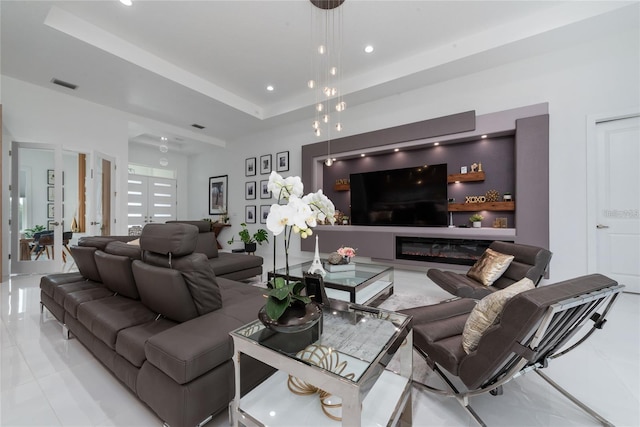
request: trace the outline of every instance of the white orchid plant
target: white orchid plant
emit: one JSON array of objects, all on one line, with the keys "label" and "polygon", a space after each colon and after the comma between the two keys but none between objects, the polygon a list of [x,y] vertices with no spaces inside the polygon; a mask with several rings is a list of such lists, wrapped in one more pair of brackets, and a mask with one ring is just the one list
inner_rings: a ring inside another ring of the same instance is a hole
[{"label": "white orchid plant", "polygon": [[297,301],[308,304],[311,300],[306,296],[300,294],[305,285],[301,282],[289,282],[289,264],[288,260],[289,248],[292,233],[299,234],[301,238],[307,238],[313,234],[312,228],[320,222],[334,224],[335,220],[335,206],[320,190],[303,196],[304,187],[300,177],[292,176],[285,178],[273,171],[269,178],[268,189],[279,202],[271,205],[267,220],[266,226],[274,234],[274,272],[275,268],[276,237],[284,232],[285,266],[285,277],[278,277],[268,283],[269,288],[266,309],[267,315],[273,320],[280,318],[287,308]]}]

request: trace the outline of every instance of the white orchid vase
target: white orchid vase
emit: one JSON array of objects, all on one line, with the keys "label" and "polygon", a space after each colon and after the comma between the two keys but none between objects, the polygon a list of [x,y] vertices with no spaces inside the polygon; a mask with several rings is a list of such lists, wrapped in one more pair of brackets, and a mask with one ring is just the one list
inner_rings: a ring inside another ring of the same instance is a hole
[{"label": "white orchid vase", "polygon": [[300,294],[305,285],[298,281],[293,282],[289,280],[289,249],[292,233],[299,234],[301,238],[307,238],[313,234],[312,228],[320,222],[334,224],[335,220],[335,205],[323,194],[322,190],[304,195],[304,188],[300,177],[292,176],[285,178],[273,171],[269,178],[268,189],[278,201],[272,204],[267,219],[267,228],[274,234],[274,272],[276,268],[276,236],[284,234],[285,270],[285,277],[274,278],[268,285],[266,309],[267,315],[273,320],[280,318],[287,308],[297,301],[308,304],[311,300],[306,296]]}]

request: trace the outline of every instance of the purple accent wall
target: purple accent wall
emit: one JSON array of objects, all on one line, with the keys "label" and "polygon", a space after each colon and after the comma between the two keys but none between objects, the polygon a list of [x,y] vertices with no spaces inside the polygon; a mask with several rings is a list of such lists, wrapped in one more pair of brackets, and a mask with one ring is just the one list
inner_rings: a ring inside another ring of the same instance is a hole
[{"label": "purple accent wall", "polygon": [[[476,126],[475,110],[465,112],[384,129],[364,133],[337,139],[331,140],[332,153],[336,154],[353,150],[374,148],[403,142],[421,140],[428,138],[461,133],[475,130]],[[302,146],[302,180],[306,188],[313,188],[310,183],[314,182],[312,162],[314,157],[326,156],[328,149],[327,140]]]},{"label": "purple accent wall", "polygon": [[[456,203],[464,203],[466,196],[484,196],[488,190],[495,189],[501,194],[509,191],[517,201],[515,190],[515,144],[513,135],[419,148],[413,150],[401,151],[337,161],[331,167],[323,166],[323,191],[334,203],[337,209],[350,216],[350,191],[334,191],[334,185],[337,179],[348,179],[350,173],[356,173],[414,167],[422,165],[447,163],[448,174],[460,173],[460,166],[467,166],[469,171],[472,163],[481,163],[486,175],[485,182],[467,182],[448,185],[448,198],[455,198]],[[515,227],[515,216],[513,212],[488,212],[483,212],[484,217],[483,226],[490,227],[496,217],[507,218],[509,228]],[[454,212],[453,219],[455,225],[470,225],[468,218],[474,212]]]}]

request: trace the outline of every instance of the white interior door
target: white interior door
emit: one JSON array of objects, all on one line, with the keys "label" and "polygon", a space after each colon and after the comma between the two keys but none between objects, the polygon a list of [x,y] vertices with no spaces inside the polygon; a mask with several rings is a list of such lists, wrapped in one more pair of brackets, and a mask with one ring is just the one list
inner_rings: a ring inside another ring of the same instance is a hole
[{"label": "white interior door", "polygon": [[[63,151],[59,145],[12,142],[11,231],[11,274],[49,273],[62,271],[63,267],[62,245],[63,227]],[[53,236],[43,236],[43,233],[52,232]],[[39,238],[34,238],[34,232],[38,233]]]},{"label": "white interior door", "polygon": [[597,165],[597,208],[596,219],[597,223],[593,225],[597,230],[596,244],[597,262],[597,271],[612,278],[625,285],[628,292],[640,293],[640,116],[603,122],[596,124]]},{"label": "white interior door", "polygon": [[90,183],[86,188],[91,188],[90,196],[87,197],[87,215],[88,219],[87,234],[96,236],[111,235],[114,222],[114,217],[115,195],[112,189],[115,188],[115,162],[113,158],[102,153],[96,152],[92,152],[91,161],[90,173],[86,175]]}]

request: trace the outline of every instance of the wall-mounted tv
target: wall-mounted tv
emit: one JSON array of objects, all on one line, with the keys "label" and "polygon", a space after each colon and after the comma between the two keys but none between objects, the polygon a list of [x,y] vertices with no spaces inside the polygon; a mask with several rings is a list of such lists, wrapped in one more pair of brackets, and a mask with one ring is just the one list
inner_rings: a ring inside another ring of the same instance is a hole
[{"label": "wall-mounted tv", "polygon": [[447,171],[447,164],[439,164],[418,167],[350,174],[351,224],[356,225],[395,226],[446,226],[448,222]]}]

